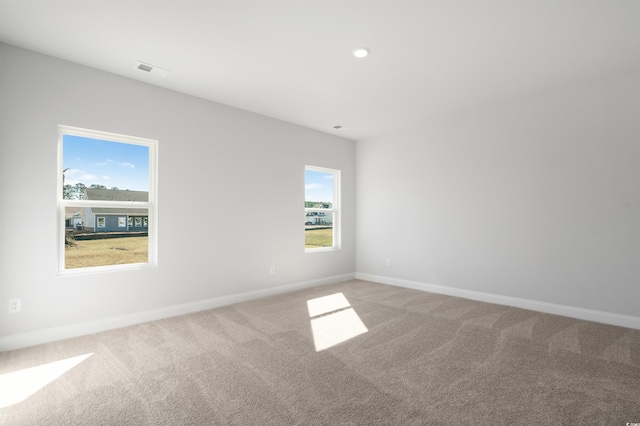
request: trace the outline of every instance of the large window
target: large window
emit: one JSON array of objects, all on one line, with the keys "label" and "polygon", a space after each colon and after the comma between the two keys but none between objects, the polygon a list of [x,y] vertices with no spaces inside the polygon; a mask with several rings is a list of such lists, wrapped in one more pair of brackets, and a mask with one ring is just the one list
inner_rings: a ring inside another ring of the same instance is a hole
[{"label": "large window", "polygon": [[309,252],[335,250],[340,248],[340,171],[336,170],[311,166],[305,166],[305,219],[304,223],[305,237],[305,251]]},{"label": "large window", "polygon": [[58,205],[60,233],[59,254],[59,273],[64,274],[94,272],[155,266],[157,262],[157,219],[157,141],[64,126],[60,126],[58,145]]}]

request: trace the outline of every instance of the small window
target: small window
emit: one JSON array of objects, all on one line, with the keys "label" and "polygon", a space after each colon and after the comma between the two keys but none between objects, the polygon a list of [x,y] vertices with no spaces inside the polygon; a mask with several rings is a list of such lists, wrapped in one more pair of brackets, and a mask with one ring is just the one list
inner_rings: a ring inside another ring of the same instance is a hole
[{"label": "small window", "polygon": [[305,252],[323,251],[340,249],[340,211],[339,206],[340,196],[340,171],[312,166],[305,166],[305,213],[304,220]]},{"label": "small window", "polygon": [[144,227],[148,227],[148,217],[144,217],[143,220],[143,225]]},{"label": "small window", "polygon": [[[142,218],[156,217],[156,199],[157,141],[64,126],[59,126],[58,154],[59,180],[59,221],[60,227],[59,272],[63,274],[81,272],[137,268],[156,265],[157,253],[156,237],[157,227],[153,226],[149,229],[142,229]],[[117,234],[135,232],[129,236]]]}]

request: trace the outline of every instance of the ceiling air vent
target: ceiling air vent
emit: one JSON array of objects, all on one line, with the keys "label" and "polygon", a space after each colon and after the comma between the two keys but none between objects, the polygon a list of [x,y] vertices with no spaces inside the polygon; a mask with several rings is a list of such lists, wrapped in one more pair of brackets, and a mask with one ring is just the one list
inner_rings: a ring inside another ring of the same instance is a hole
[{"label": "ceiling air vent", "polygon": [[139,64],[138,69],[148,72],[151,72],[153,69],[154,68],[148,65],[144,64],[140,63],[142,64]]},{"label": "ceiling air vent", "polygon": [[162,78],[166,77],[169,73],[169,71],[156,66],[155,66],[141,62],[139,62],[137,68],[138,69],[140,70]]}]

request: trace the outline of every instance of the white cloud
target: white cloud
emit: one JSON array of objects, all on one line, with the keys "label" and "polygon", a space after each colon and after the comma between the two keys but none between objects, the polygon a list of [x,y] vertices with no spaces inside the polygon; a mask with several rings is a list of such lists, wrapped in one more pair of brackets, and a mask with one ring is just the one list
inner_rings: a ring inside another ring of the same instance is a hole
[{"label": "white cloud", "polygon": [[[80,169],[69,169],[64,173],[65,177],[65,185],[70,185],[74,186],[78,183],[83,183],[88,186],[93,183],[96,183],[95,180],[98,176]],[[108,179],[108,176],[102,177]]]},{"label": "white cloud", "polygon": [[96,178],[96,176],[88,173],[83,170],[70,168],[64,174],[64,181],[65,185],[71,185],[73,186],[78,183],[82,182],[86,179]]},{"label": "white cloud", "polygon": [[99,166],[106,166],[111,164],[115,164],[120,166],[122,167],[135,168],[135,165],[131,163],[127,162],[118,162],[110,159],[106,159],[108,160],[102,162],[96,163],[94,163],[94,165]]},{"label": "white cloud", "polygon": [[97,163],[94,163],[94,165],[99,166],[104,166],[112,164],[118,164],[117,162],[109,158],[105,160],[105,161]]},{"label": "white cloud", "polygon": [[104,179],[107,180],[111,179],[110,178],[110,177],[106,175],[101,177]]},{"label": "white cloud", "polygon": [[316,183],[313,183],[309,184],[305,184],[305,189],[315,189],[322,188],[323,186],[323,185]]}]

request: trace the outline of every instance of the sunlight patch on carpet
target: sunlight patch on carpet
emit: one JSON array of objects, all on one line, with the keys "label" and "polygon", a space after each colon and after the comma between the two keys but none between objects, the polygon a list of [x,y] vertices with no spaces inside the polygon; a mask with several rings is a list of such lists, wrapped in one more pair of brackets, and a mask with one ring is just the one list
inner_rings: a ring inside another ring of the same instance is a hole
[{"label": "sunlight patch on carpet", "polygon": [[7,407],[23,401],[60,377],[68,371],[90,357],[93,353],[82,355],[13,372],[0,375],[0,408]]},{"label": "sunlight patch on carpet", "polygon": [[350,303],[342,293],[337,293],[330,295],[308,300],[307,302],[310,318],[351,307]]},{"label": "sunlight patch on carpet", "polygon": [[368,330],[356,312],[342,293],[338,293],[331,295],[309,300],[307,301],[315,348],[317,352],[327,349],[336,345],[342,343],[367,332]]}]

